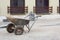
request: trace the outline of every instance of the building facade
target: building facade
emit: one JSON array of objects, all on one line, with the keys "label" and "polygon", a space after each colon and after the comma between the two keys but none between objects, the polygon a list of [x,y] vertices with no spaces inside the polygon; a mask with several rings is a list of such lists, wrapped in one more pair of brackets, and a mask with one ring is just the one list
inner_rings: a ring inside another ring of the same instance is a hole
[{"label": "building facade", "polygon": [[48,15],[46,14],[51,15],[56,15],[54,14],[58,15],[60,13],[59,10],[60,12],[59,5],[60,7],[59,3],[60,5],[60,0],[0,0],[0,15],[22,15],[23,14],[24,15],[32,11],[33,12],[37,14],[43,14],[41,15],[45,14]]}]

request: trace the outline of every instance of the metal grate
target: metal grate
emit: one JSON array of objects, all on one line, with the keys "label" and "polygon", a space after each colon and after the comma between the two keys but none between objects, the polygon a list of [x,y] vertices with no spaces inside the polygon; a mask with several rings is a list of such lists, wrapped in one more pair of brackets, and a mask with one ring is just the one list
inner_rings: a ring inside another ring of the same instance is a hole
[{"label": "metal grate", "polygon": [[33,7],[33,12],[36,13],[52,13],[52,7]]},{"label": "metal grate", "polygon": [[28,7],[7,7],[8,13],[12,13],[10,14],[15,13],[28,13]]}]

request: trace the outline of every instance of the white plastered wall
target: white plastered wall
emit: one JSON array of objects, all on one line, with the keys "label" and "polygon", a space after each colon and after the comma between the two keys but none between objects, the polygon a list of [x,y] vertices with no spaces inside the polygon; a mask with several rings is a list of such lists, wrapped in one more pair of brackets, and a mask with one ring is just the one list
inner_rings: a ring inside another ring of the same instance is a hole
[{"label": "white plastered wall", "polygon": [[[59,0],[49,0],[49,7],[53,7],[52,13],[51,14],[53,15],[58,14],[57,11],[57,7],[59,7]],[[29,10],[28,9],[29,13],[31,11],[33,11],[33,6],[35,6],[35,0],[26,0],[26,4],[28,4]]]},{"label": "white plastered wall", "polygon": [[58,14],[57,12],[57,8],[59,5],[59,0],[49,0],[49,6],[51,7],[52,5],[53,9],[53,14],[52,12],[53,15]]},{"label": "white plastered wall", "polygon": [[[7,12],[7,6],[10,6],[10,0],[0,0],[0,15],[9,15]],[[51,7],[52,5],[53,9],[53,14],[52,12],[53,16],[55,14],[57,14],[57,8],[59,5],[59,0],[49,0],[49,6]],[[31,11],[33,11],[33,6],[35,6],[35,0],[25,0],[25,6],[28,6],[28,13]]]},{"label": "white plastered wall", "polygon": [[[0,15],[9,15],[11,14],[7,13],[7,6],[10,6],[10,0],[0,0]],[[25,0],[25,6],[28,6],[28,13],[31,11],[33,11],[33,7],[35,4],[35,0]]]},{"label": "white plastered wall", "polygon": [[35,0],[26,0],[25,3],[26,6],[27,4],[28,8],[28,13],[32,11],[33,11],[33,6],[35,6]]},{"label": "white plastered wall", "polygon": [[0,15],[8,15],[7,10],[7,6],[9,6],[10,2],[10,0],[0,0]]}]

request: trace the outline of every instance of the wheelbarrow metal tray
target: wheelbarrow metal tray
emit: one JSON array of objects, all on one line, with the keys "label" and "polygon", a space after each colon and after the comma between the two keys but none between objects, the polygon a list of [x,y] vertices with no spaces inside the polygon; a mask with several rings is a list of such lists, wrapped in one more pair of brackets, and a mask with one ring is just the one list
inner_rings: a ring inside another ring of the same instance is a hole
[{"label": "wheelbarrow metal tray", "polygon": [[29,24],[29,22],[30,20],[19,18],[8,18],[10,21],[16,25],[25,25]]},{"label": "wheelbarrow metal tray", "polygon": [[16,20],[14,24],[19,25],[25,25],[29,24],[29,20],[25,19],[19,19],[15,18],[15,20]]}]

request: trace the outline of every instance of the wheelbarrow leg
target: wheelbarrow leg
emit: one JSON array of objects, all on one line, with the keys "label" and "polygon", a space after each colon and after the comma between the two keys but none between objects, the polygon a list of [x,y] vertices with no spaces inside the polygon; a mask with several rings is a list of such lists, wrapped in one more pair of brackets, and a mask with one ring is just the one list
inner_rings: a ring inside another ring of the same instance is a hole
[{"label": "wheelbarrow leg", "polygon": [[28,28],[28,32],[30,32],[29,24],[25,26]]}]

